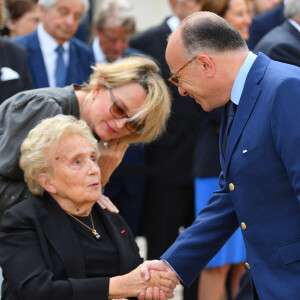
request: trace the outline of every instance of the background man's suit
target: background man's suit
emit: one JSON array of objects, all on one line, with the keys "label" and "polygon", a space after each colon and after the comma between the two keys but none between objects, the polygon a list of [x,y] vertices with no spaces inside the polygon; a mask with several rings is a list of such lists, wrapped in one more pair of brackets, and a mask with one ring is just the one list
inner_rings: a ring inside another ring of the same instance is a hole
[{"label": "background man's suit", "polygon": [[[185,284],[189,285],[208,261],[243,221],[242,230],[246,248],[248,268],[260,299],[285,300],[298,299],[300,292],[299,278],[300,270],[300,157],[298,149],[300,148],[300,114],[300,69],[294,66],[273,61],[260,53],[249,72],[231,129],[227,145],[226,156],[220,155],[222,170],[220,177],[220,191],[214,193],[207,206],[198,216],[193,225],[182,233],[177,240],[162,257],[170,263]],[[225,123],[223,119],[220,141],[222,141]]]},{"label": "background man's suit", "polygon": [[[92,72],[91,65],[95,64],[94,63],[94,58],[91,50],[88,45],[73,37],[69,40],[70,44],[69,55],[69,63],[67,72],[66,81],[65,85],[69,85],[73,83],[80,84],[88,80],[89,76]],[[27,51],[29,59],[29,68],[32,79],[33,86],[34,88],[49,87],[49,84],[47,76],[46,69],[40,46],[37,31],[35,31],[27,35],[19,37],[14,39],[14,41],[24,47]]]},{"label": "background man's suit", "polygon": [[289,21],[285,21],[283,24],[275,28],[263,37],[260,41],[255,47],[254,52],[262,52],[274,60],[291,64],[295,65],[300,67],[300,33]]},{"label": "background man's suit", "polygon": [[259,15],[254,18],[251,25],[249,29],[249,35],[250,37],[247,43],[248,47],[252,50],[264,35],[277,26],[281,24],[285,21],[285,18],[283,13],[284,9],[284,4],[281,4],[271,10]]},{"label": "background man's suit", "polygon": [[[29,75],[28,70],[28,64],[26,51],[23,48],[16,44],[11,42],[8,40],[0,37],[0,67],[1,73],[0,80],[0,103],[11,96],[21,91],[31,89],[31,84]],[[1,79],[5,72],[1,70],[4,67],[8,68],[12,71],[16,72],[15,76],[9,76],[13,79],[7,80],[3,80]]]},{"label": "background man's suit", "polygon": [[[181,225],[187,225],[191,223],[193,219],[193,206],[194,200],[192,170],[192,165],[195,142],[200,116],[199,117],[200,106],[196,104],[193,100],[184,98],[179,95],[176,89],[172,88],[173,101],[171,115],[167,125],[166,133],[158,140],[146,147],[146,156],[148,177],[146,183],[145,215],[143,218],[143,229],[149,244],[148,254],[150,259],[159,257],[175,239],[178,234],[178,227]],[[167,80],[170,76],[170,71],[165,59],[165,51],[168,37],[171,32],[166,22],[156,27],[150,29],[134,37],[131,41],[131,46],[147,53],[157,60],[160,65],[163,77]]]}]

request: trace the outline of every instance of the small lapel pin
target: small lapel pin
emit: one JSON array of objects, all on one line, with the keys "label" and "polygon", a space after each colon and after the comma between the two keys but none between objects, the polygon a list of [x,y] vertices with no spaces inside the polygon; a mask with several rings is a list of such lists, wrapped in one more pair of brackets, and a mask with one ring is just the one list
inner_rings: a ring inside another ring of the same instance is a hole
[{"label": "small lapel pin", "polygon": [[125,232],[125,230],[123,230],[122,229],[121,234],[124,234]]},{"label": "small lapel pin", "polygon": [[243,153],[249,152],[247,150],[243,150]]}]

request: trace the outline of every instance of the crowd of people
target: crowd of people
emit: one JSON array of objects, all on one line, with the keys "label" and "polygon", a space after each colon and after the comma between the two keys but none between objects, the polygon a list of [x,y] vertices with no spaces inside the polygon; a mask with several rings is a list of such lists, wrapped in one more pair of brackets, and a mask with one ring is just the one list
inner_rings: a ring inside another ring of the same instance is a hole
[{"label": "crowd of people", "polygon": [[[168,0],[173,13],[160,24],[138,33],[135,17],[130,0],[103,0],[99,6],[94,0],[0,0],[0,229],[0,264],[3,274],[2,299],[83,299],[115,299],[135,297],[142,300],[171,298],[179,281],[184,285],[183,300],[207,300],[296,299],[299,292],[297,281],[299,270],[298,245],[300,241],[298,179],[300,164],[295,150],[300,142],[298,109],[300,66],[300,1],[293,0]],[[146,261],[141,258],[135,240],[136,236],[144,236],[147,242]]]}]

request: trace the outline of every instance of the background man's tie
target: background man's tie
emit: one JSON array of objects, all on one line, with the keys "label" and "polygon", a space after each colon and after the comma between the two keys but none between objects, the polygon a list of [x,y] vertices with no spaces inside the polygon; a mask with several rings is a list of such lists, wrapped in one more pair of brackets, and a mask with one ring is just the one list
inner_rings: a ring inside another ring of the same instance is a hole
[{"label": "background man's tie", "polygon": [[66,68],[65,63],[63,57],[64,49],[62,46],[58,46],[55,51],[57,52],[57,57],[55,73],[56,83],[56,87],[63,87],[65,86],[66,74]]},{"label": "background man's tie", "polygon": [[226,124],[223,137],[222,148],[223,154],[225,157],[226,152],[226,148],[230,131],[234,118],[236,107],[236,105],[231,101],[230,101],[226,104],[225,108],[226,120]]}]

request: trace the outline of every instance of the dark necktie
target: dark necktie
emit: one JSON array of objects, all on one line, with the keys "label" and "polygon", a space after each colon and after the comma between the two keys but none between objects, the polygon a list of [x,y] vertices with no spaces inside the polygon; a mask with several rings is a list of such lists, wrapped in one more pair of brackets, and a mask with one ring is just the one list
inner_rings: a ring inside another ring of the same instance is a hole
[{"label": "dark necktie", "polygon": [[236,105],[231,101],[229,101],[225,107],[226,120],[226,124],[223,137],[222,148],[223,154],[225,157],[227,142],[229,137],[230,131],[234,118],[236,107]]},{"label": "dark necktie", "polygon": [[63,87],[65,86],[66,72],[66,68],[65,63],[63,57],[64,49],[62,46],[58,46],[55,51],[57,52],[57,57],[55,73],[56,83],[56,87]]}]

